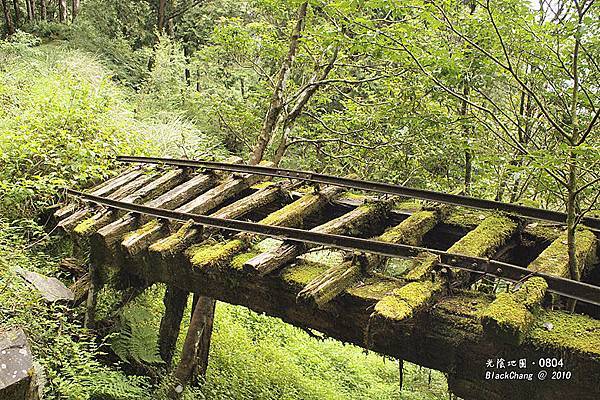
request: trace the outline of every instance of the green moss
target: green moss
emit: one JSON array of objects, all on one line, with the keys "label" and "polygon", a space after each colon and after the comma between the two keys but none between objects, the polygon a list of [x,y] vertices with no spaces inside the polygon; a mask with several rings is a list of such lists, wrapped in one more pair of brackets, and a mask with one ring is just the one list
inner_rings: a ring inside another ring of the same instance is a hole
[{"label": "green moss", "polygon": [[262,224],[277,226],[302,227],[303,223],[304,217],[314,211],[319,203],[319,194],[310,193],[305,195],[299,199],[272,213],[259,222]]},{"label": "green moss", "polygon": [[416,200],[406,200],[408,201],[403,201],[398,203],[394,205],[393,210],[408,212],[417,212],[421,211],[423,207],[422,203]]},{"label": "green moss", "polygon": [[74,233],[78,235],[85,236],[87,236],[93,232],[96,221],[96,219],[92,217],[90,217],[79,223],[74,229]]},{"label": "green moss", "polygon": [[421,281],[423,282],[412,282],[398,289],[393,290],[391,295],[386,296],[377,303],[375,307],[375,313],[384,318],[398,321],[402,321],[412,317],[417,310],[425,306],[436,294],[442,290],[443,286],[441,282]]},{"label": "green moss", "polygon": [[457,254],[461,254],[470,256],[483,257],[489,256],[495,252],[502,244],[506,242],[509,238],[517,229],[517,223],[506,217],[493,215],[488,217],[475,228],[453,245],[447,252]]},{"label": "green moss", "polygon": [[147,233],[155,230],[161,228],[161,224],[156,220],[151,220],[151,221],[145,224],[141,227],[138,229],[128,233],[124,235],[123,240],[124,242],[129,240],[137,236],[142,236]]},{"label": "green moss", "polygon": [[192,234],[194,229],[192,221],[189,221],[183,225],[174,233],[153,243],[149,248],[150,251],[159,253],[176,250],[184,238],[190,234]]},{"label": "green moss", "polygon": [[534,239],[542,241],[550,242],[555,240],[559,237],[561,233],[561,229],[554,226],[550,226],[537,223],[532,223],[527,225],[524,229],[524,233],[531,235]]},{"label": "green moss", "polygon": [[485,333],[497,340],[503,342],[517,345],[521,343],[533,321],[534,317],[523,304],[517,301],[514,294],[510,293],[499,293],[494,301],[481,314],[481,320]]},{"label": "green moss", "polygon": [[342,264],[346,255],[347,254],[343,252],[338,250],[334,250],[324,249],[326,250],[312,251],[297,257],[305,262],[311,263],[315,263],[325,265],[330,267]]},{"label": "green moss", "polygon": [[262,181],[251,186],[251,189],[259,190],[261,189],[275,185],[277,183],[270,181]]},{"label": "green moss", "polygon": [[388,230],[378,237],[378,240],[393,243],[401,243],[415,246],[420,244],[423,236],[434,227],[437,221],[436,214],[432,211],[421,211],[412,215],[394,227]]},{"label": "green moss", "polygon": [[390,280],[385,280],[374,278],[369,278],[366,282],[358,284],[346,290],[350,295],[367,300],[380,300],[390,293],[395,289],[399,288],[400,283]]},{"label": "green moss", "polygon": [[514,294],[515,300],[519,303],[524,305],[528,309],[532,309],[541,303],[548,287],[548,285],[545,279],[541,277],[532,277],[527,280]]},{"label": "green moss", "polygon": [[284,269],[281,274],[281,278],[286,282],[295,285],[299,285],[303,287],[319,276],[327,270],[329,266],[323,264],[311,262],[299,262]]},{"label": "green moss", "polygon": [[418,281],[426,278],[429,273],[433,270],[438,261],[438,256],[432,253],[425,252],[421,253],[411,260],[413,265],[411,269],[407,273],[404,277],[406,280],[413,281]]},{"label": "green moss", "polygon": [[243,267],[246,262],[260,254],[260,252],[256,251],[250,251],[248,252],[242,253],[235,256],[232,260],[230,264],[231,267],[236,270],[243,270]]},{"label": "green moss", "polygon": [[[557,348],[575,351],[581,353],[593,355],[598,360],[600,360],[600,321],[586,316],[557,311],[541,311],[538,316],[536,324],[530,332],[526,340],[539,347]],[[552,324],[552,329],[548,330],[544,325],[544,323]]]},{"label": "green moss", "polygon": [[[529,265],[529,269],[536,271],[565,277],[569,276],[568,258],[567,237],[565,232],[549,246]],[[577,231],[576,238],[576,257],[580,270],[593,263],[595,256],[595,251],[597,243],[597,239],[593,233],[587,230]]]},{"label": "green moss", "polygon": [[341,200],[342,199],[348,199],[353,200],[364,201],[368,199],[368,197],[363,194],[350,191],[346,191],[340,195]]},{"label": "green moss", "polygon": [[245,241],[239,239],[235,239],[223,243],[195,246],[188,251],[188,256],[193,266],[197,268],[204,268],[221,267],[230,262],[234,255],[245,249],[247,245]]},{"label": "green moss", "polygon": [[455,208],[450,212],[444,220],[445,223],[458,226],[462,228],[472,229],[478,225],[489,216],[493,214],[488,211],[475,210],[471,209],[459,208]]}]

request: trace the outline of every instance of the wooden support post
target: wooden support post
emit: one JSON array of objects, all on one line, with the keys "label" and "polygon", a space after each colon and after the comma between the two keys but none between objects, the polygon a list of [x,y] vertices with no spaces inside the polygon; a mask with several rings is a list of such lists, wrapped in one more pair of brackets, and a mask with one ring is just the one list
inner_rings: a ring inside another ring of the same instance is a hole
[{"label": "wooden support post", "polygon": [[95,322],[97,302],[98,293],[102,287],[103,283],[101,279],[98,267],[95,263],[91,263],[89,269],[90,283],[89,287],[86,307],[86,311],[84,319],[84,327],[90,329],[95,329]]},{"label": "wooden support post", "polygon": [[165,307],[165,312],[161,320],[159,335],[159,351],[162,358],[168,366],[171,364],[173,357],[183,315],[185,309],[187,304],[188,292],[173,286],[167,286],[163,300]]},{"label": "wooden support post", "polygon": [[178,399],[186,386],[191,382],[195,375],[196,371],[205,373],[207,368],[209,348],[214,316],[215,305],[216,301],[211,298],[203,296],[198,296],[184,343],[182,351],[181,359],[173,375],[174,381],[172,385],[169,389],[168,397],[172,399]]}]

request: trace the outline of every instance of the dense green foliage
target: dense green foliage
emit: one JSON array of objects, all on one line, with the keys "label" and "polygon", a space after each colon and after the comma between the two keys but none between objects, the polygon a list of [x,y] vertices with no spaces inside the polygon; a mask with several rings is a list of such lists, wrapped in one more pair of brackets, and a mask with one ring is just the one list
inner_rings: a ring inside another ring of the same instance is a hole
[{"label": "dense green foliage", "polygon": [[[43,232],[47,209],[60,201],[63,187],[85,187],[115,172],[111,156],[121,153],[220,159],[233,154],[249,159],[260,132],[268,131],[265,159],[281,154],[281,165],[449,191],[463,190],[477,196],[568,211],[570,233],[582,215],[598,211],[600,150],[600,64],[600,5],[587,0],[542,2],[542,8],[524,0],[462,1],[310,0],[302,17],[302,1],[84,0],[76,18],[69,9],[63,22],[56,2],[50,2],[46,17],[27,18],[23,2],[18,1],[20,20],[13,19],[17,32],[0,39],[0,326],[22,325],[30,335],[37,360],[46,368],[48,398],[153,398],[163,394],[165,367],[157,353],[156,333],[162,308],[162,287],[153,287],[122,309],[116,307],[123,293],[109,287],[101,293],[99,318],[110,327],[98,337],[82,328],[83,309],[44,304],[14,273],[14,267],[21,266],[69,281],[69,277],[57,268],[58,260],[72,252],[72,244]],[[186,389],[187,398],[232,399],[442,398],[445,394],[444,376],[406,365],[405,391],[398,393],[398,363],[330,340],[316,340],[303,331],[246,310],[219,303],[207,380],[200,389]],[[291,34],[299,19],[301,32],[288,72],[282,69],[294,43]],[[266,115],[276,107],[275,94],[281,93],[279,113],[269,131]],[[0,33],[12,33],[5,16]]]}]

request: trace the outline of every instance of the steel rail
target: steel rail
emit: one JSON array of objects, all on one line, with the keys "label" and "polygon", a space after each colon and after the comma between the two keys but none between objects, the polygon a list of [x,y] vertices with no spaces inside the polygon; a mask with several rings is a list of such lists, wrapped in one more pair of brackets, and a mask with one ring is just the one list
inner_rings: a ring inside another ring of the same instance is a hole
[{"label": "steel rail", "polygon": [[539,276],[545,278],[551,292],[567,297],[600,306],[600,287],[585,283],[533,271],[514,265],[495,260],[448,253],[444,251],[428,248],[383,242],[374,240],[314,232],[300,229],[266,225],[257,223],[230,219],[224,219],[151,207],[114,200],[73,190],[67,189],[67,193],[88,201],[114,208],[136,213],[149,215],[154,218],[182,221],[192,221],[200,225],[240,232],[247,232],[280,239],[309,243],[347,250],[364,252],[377,254],[389,257],[412,258],[423,252],[428,252],[437,255],[441,265],[480,271],[497,277],[517,280],[525,276]]},{"label": "steel rail", "polygon": [[[476,198],[468,196],[451,194],[379,182],[361,180],[289,169],[275,168],[256,165],[230,164],[220,162],[133,156],[117,156],[117,161],[132,163],[162,164],[188,168],[200,168],[270,176],[295,179],[350,188],[414,198],[465,207],[487,210],[496,210],[534,219],[566,224],[567,217],[565,213],[520,205]],[[600,234],[600,218],[583,217],[580,223]]]}]

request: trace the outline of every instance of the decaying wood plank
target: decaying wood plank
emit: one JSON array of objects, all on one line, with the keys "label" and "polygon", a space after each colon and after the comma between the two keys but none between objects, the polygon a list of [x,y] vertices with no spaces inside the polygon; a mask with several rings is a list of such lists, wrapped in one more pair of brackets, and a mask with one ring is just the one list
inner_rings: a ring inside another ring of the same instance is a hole
[{"label": "decaying wood plank", "polygon": [[[122,201],[136,204],[145,202],[155,197],[172,189],[176,186],[182,183],[185,178],[186,172],[182,169],[173,169],[152,180],[147,184],[142,186],[134,192],[121,199]],[[110,209],[103,209],[92,216],[79,223],[73,230],[74,234],[84,237],[88,237],[99,229],[114,221],[125,213],[123,211]]]},{"label": "decaying wood plank", "polygon": [[[234,219],[244,216],[248,213],[261,208],[275,201],[284,197],[284,190],[280,184],[273,184],[259,190],[250,195],[222,208],[210,215],[210,216],[219,218]],[[154,255],[166,252],[174,253],[183,250],[200,238],[200,228],[191,224],[184,224],[174,233],[151,244],[148,249],[151,254]]]},{"label": "decaying wood plank", "polygon": [[[259,175],[244,175],[239,177],[234,176],[217,186],[177,208],[176,211],[180,212],[200,214],[204,214],[224,203],[225,201],[247,189],[251,186],[264,179],[264,177]],[[122,247],[129,256],[135,256],[148,247],[162,236],[164,229],[169,227],[168,221],[163,222],[153,221],[136,231],[132,232],[125,237],[121,244]],[[194,233],[184,232],[179,231],[178,235],[187,236]],[[173,224],[174,227],[181,228],[181,224]],[[195,230],[195,227],[189,225],[189,229]]]},{"label": "decaying wood plank", "polygon": [[[387,258],[374,254],[368,254],[332,267],[306,285],[299,294],[299,300],[314,302],[318,307],[322,307],[353,284],[363,273],[377,268]],[[440,214],[434,210],[417,212],[402,222],[376,238],[379,241],[412,245],[419,245],[424,235],[436,225]]]},{"label": "decaying wood plank", "polygon": [[[211,187],[216,183],[213,174],[199,174],[187,181],[146,204],[147,206],[168,209],[177,207]],[[113,246],[122,239],[122,237],[134,227],[136,223],[142,224],[150,219],[145,216],[136,217],[133,213],[128,213],[115,221],[103,227],[91,236],[93,246],[102,243],[102,247],[113,249]]]},{"label": "decaying wood plank", "polygon": [[[142,186],[144,186],[153,179],[154,175],[150,173],[140,173],[140,175],[135,178],[111,193],[108,197],[115,200],[122,200],[129,195],[133,193]],[[103,207],[99,207],[87,206],[59,222],[57,225],[67,232],[71,231],[83,220],[93,213],[95,209],[99,209],[101,211],[106,209]]]},{"label": "decaying wood plank", "polygon": [[163,301],[165,307],[165,311],[160,323],[159,338],[159,350],[161,357],[168,366],[171,364],[175,350],[175,346],[179,335],[182,318],[187,304],[188,292],[169,285],[166,289]]},{"label": "decaying wood plank", "polygon": [[[518,344],[522,342],[526,334],[531,328],[535,322],[535,312],[546,292],[547,284],[543,278],[533,277],[526,280],[516,292],[510,293],[499,293],[491,304],[484,312],[482,316],[482,323],[485,333],[490,337],[498,341]],[[569,277],[567,241],[565,233],[555,240],[533,261],[529,264],[528,268],[534,271],[557,275],[564,277]],[[589,267],[594,264],[596,256],[597,240],[592,232],[582,229],[578,234],[576,245],[577,266],[582,274]]]},{"label": "decaying wood plank", "polygon": [[[397,289],[377,303],[373,314],[374,318],[384,318],[399,321],[403,321],[414,316],[418,312],[434,302],[439,295],[443,294],[445,284],[442,279],[436,279],[411,282],[401,288]],[[491,215],[485,219],[474,229],[448,249],[449,253],[480,257],[489,257],[515,234],[518,227],[517,223],[506,217]],[[429,268],[433,268],[437,262],[437,257],[423,253],[418,261],[417,267],[421,276],[425,276]],[[461,283],[466,283],[469,279],[469,274],[456,269],[452,274],[452,279]]]},{"label": "decaying wood plank", "polygon": [[[329,221],[310,230],[314,232],[333,234],[357,234],[364,230],[367,226],[374,225],[380,222],[389,206],[386,206],[382,203],[368,203],[357,207],[353,210],[339,217]],[[289,242],[285,242],[275,249],[260,254],[250,259],[244,263],[243,268],[249,272],[257,272],[262,275],[267,274],[279,269],[307,250],[311,246]]]},{"label": "decaying wood plank", "polygon": [[[304,220],[308,217],[321,211],[330,201],[335,195],[340,193],[341,188],[337,187],[329,186],[318,192],[305,194],[303,197],[268,215],[258,223],[262,224],[275,226],[302,227]],[[250,246],[252,241],[258,236],[246,233],[240,233],[230,240],[224,243],[219,243],[212,245],[203,244],[191,247],[186,253],[195,267],[200,268],[213,268],[228,265],[236,254],[245,250]]]},{"label": "decaying wood plank", "polygon": [[[129,169],[123,173],[108,180],[91,189],[90,193],[99,196],[108,196],[113,192],[130,181],[136,178],[142,174],[141,166],[136,166],[136,167]],[[79,210],[77,204],[68,204],[56,211],[53,216],[55,221],[58,222],[68,217],[76,211]]]}]

